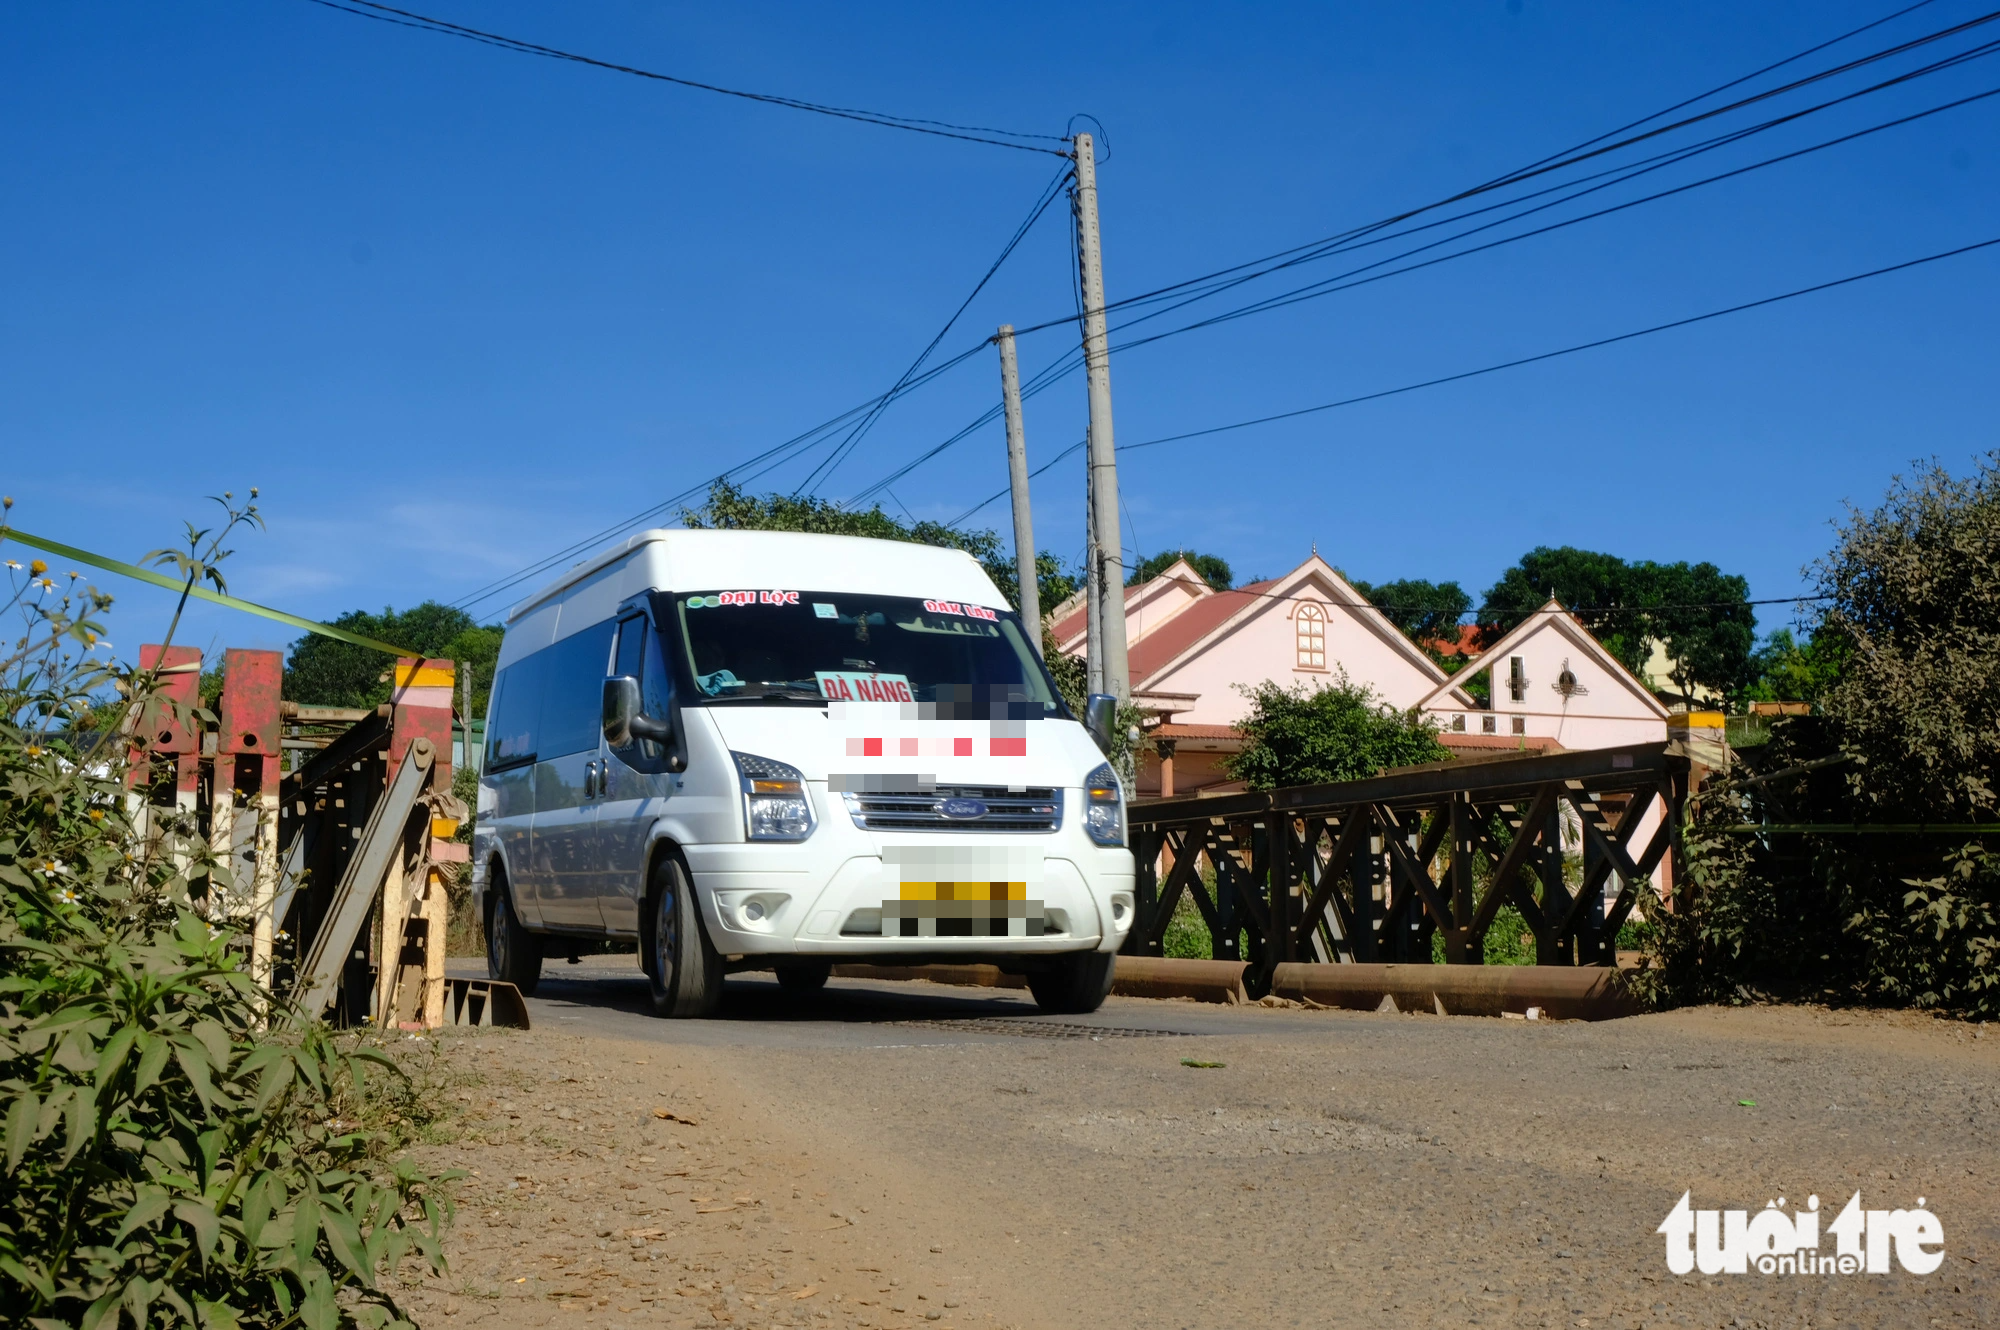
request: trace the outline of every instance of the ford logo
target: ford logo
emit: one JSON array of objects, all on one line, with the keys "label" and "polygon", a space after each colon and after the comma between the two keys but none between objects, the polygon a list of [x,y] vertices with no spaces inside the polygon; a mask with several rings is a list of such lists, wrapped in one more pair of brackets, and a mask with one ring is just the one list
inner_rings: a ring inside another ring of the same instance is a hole
[{"label": "ford logo", "polygon": [[988,811],[988,806],[982,799],[960,797],[943,800],[936,807],[936,811],[947,819],[958,820],[970,820],[984,817]]}]

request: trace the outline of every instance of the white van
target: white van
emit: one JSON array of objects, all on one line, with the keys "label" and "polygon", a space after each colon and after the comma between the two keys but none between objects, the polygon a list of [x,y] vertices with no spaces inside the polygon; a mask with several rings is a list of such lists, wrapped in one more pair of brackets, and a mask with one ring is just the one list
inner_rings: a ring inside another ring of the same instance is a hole
[{"label": "white van", "polygon": [[988,962],[1025,977],[1040,1007],[1061,1013],[1095,1010],[1110,988],[1113,957],[1134,919],[1134,862],[1125,840],[1124,791],[1105,757],[1110,699],[1092,699],[1095,739],[1065,705],[1016,617],[979,565],[965,552],[887,541],[788,532],[650,531],[573,571],[509,615],[489,711],[473,855],[475,900],[485,924],[490,974],[532,993],[544,954],[561,955],[579,939],[634,939],[659,1013],[691,1017],[715,1011],[725,970],[772,969],[788,989],[819,988],[835,963]]}]

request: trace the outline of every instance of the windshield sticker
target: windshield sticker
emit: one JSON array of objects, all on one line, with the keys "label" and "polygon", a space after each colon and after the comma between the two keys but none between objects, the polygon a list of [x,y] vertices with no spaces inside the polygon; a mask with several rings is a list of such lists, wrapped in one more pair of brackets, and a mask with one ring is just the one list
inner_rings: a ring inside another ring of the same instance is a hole
[{"label": "windshield sticker", "polygon": [[822,695],[830,701],[851,701],[909,703],[915,700],[906,675],[841,671],[819,671],[816,675]]},{"label": "windshield sticker", "polygon": [[935,600],[924,600],[923,607],[926,612],[961,616],[988,621],[997,621],[999,615],[996,611],[969,603]]},{"label": "windshield sticker", "polygon": [[688,598],[685,603],[688,608],[712,608],[730,606],[745,606],[756,604],[786,606],[797,606],[800,602],[800,592],[772,590],[768,591],[735,591]]},{"label": "windshield sticker", "polygon": [[832,604],[815,602],[813,606],[816,617],[824,619],[838,619],[837,608]]}]

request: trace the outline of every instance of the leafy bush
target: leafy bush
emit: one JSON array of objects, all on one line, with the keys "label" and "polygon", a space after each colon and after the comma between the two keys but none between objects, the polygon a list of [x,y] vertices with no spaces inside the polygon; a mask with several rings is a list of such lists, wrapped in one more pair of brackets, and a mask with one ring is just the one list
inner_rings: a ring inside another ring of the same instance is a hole
[{"label": "leafy bush", "polygon": [[[96,661],[110,598],[71,580],[65,591],[36,559],[12,588],[27,629],[0,667],[0,1147],[0,1292],[10,1324],[103,1328],[159,1325],[305,1327],[405,1324],[383,1278],[413,1253],[443,1269],[439,1232],[447,1210],[438,1182],[387,1156],[395,1138],[368,1121],[399,1073],[384,1053],[292,1016],[254,981],[241,950],[231,876],[185,819],[127,798],[124,759],[115,731],[75,731],[66,722],[90,708],[126,716],[161,703],[152,677]],[[164,556],[188,577],[220,585],[220,542],[237,523],[255,520],[255,508],[234,509],[219,535],[191,531],[189,551]]]},{"label": "leafy bush", "polygon": [[1451,756],[1438,739],[1436,721],[1405,713],[1378,701],[1369,686],[1351,684],[1342,673],[1336,683],[1310,691],[1302,685],[1286,688],[1271,681],[1240,689],[1252,702],[1251,714],[1237,725],[1251,739],[1247,748],[1224,760],[1224,771],[1255,789],[1344,781],[1370,776],[1383,769],[1446,760]]},{"label": "leafy bush", "polygon": [[[1797,993],[2000,1016],[2000,860],[1990,838],[1948,833],[1949,825],[2000,823],[2000,796],[1992,775],[2000,763],[2000,454],[1992,454],[1969,477],[1954,477],[1932,463],[1893,483],[1882,507],[1849,515],[1834,550],[1815,567],[1823,605],[1802,670],[1816,692],[1817,715],[1778,721],[1754,761],[1766,781],[1716,789],[1698,803],[1688,831],[1688,879],[1675,917],[1658,919],[1652,989],[1662,1001],[1714,1000],[1760,991]],[[1916,834],[1743,834],[1743,824],[1928,824],[1941,830]]]}]

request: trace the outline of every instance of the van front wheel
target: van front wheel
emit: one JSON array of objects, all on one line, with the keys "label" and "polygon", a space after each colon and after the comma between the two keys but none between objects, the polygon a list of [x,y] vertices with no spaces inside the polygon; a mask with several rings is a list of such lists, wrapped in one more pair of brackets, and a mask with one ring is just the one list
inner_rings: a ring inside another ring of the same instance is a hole
[{"label": "van front wheel", "polygon": [[522,926],[513,909],[507,882],[496,873],[486,922],[488,971],[490,979],[511,983],[525,996],[533,996],[541,975],[543,955],[543,938]]},{"label": "van front wheel", "polygon": [[649,981],[653,1010],[662,1017],[699,1018],[714,1015],[721,1004],[722,964],[707,935],[685,871],[676,859],[663,858],[653,869],[649,894],[651,912]]},{"label": "van front wheel", "polygon": [[1111,990],[1116,956],[1110,953],[1088,952],[1059,957],[1049,965],[1032,970],[1026,977],[1029,989],[1041,1010],[1051,1014],[1085,1014],[1097,1010]]}]

